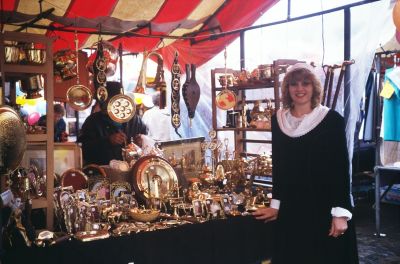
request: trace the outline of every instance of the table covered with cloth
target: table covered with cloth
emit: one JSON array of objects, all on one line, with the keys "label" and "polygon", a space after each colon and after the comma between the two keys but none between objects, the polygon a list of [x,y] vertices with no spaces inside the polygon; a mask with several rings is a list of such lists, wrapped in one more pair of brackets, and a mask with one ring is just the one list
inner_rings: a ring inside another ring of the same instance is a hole
[{"label": "table covered with cloth", "polygon": [[3,255],[2,264],[30,263],[63,263],[67,264],[90,263],[136,264],[177,263],[197,263],[207,264],[218,263],[241,264],[252,263],[269,258],[272,252],[274,223],[266,223],[256,220],[251,216],[239,216],[226,219],[213,220],[197,224],[189,224],[162,230],[151,231],[87,242],[83,242],[76,240],[67,241],[56,245],[42,248],[34,247],[9,250]]}]

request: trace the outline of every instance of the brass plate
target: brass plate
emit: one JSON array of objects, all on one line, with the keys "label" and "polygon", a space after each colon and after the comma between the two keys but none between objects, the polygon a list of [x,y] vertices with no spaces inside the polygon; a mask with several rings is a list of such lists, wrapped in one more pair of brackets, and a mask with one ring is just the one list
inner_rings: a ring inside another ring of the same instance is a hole
[{"label": "brass plate", "polygon": [[77,111],[81,111],[86,109],[91,106],[92,100],[92,96],[91,91],[87,87],[83,85],[78,84],[70,87],[67,92],[67,102],[71,107],[72,108]]},{"label": "brass plate", "polygon": [[127,122],[131,119],[132,119],[135,114],[136,110],[136,107],[134,102],[129,96],[121,94],[118,95],[114,96],[110,99],[110,100],[107,106],[107,111],[110,118],[114,121],[119,123],[123,123]]},{"label": "brass plate", "polygon": [[227,89],[225,89],[219,93],[216,98],[216,106],[221,109],[224,110],[228,110],[232,108],[236,105],[237,100],[236,95],[235,93]]}]

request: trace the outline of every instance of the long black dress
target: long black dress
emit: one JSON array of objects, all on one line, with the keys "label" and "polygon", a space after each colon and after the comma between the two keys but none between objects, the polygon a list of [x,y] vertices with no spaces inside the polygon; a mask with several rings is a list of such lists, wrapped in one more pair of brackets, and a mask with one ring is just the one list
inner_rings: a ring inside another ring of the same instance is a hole
[{"label": "long black dress", "polygon": [[272,132],[273,184],[273,198],[280,200],[274,251],[272,264],[290,264],[294,263],[309,264],[343,264],[358,263],[357,251],[353,221],[348,221],[349,227],[345,234],[337,238],[328,236],[332,221],[331,211],[332,207],[341,207],[351,211],[349,172],[349,164],[344,123],[344,119],[336,112],[330,109],[326,116],[314,129],[300,137],[290,137],[282,132],[278,124],[276,115],[272,120]]}]

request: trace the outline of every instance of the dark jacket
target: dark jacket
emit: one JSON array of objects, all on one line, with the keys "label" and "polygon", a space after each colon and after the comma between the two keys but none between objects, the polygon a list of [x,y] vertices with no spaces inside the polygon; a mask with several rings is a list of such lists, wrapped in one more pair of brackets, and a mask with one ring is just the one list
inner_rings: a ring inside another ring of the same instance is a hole
[{"label": "dark jacket", "polygon": [[141,134],[147,134],[146,126],[142,122],[140,116],[136,115],[128,122],[123,124],[117,123],[110,119],[108,115],[101,112],[97,112],[92,114],[86,119],[78,136],[78,142],[82,143],[83,160],[85,164],[93,164],[106,165],[113,159],[122,160],[122,151],[123,145],[111,145],[109,138],[110,135],[119,131],[123,131],[126,135],[129,144],[131,138],[135,138],[136,135]]}]

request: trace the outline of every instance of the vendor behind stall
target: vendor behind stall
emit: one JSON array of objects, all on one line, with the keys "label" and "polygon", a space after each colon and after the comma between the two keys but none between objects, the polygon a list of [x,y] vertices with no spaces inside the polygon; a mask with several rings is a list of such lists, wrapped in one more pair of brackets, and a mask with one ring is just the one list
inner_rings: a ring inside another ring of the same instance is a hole
[{"label": "vendor behind stall", "polygon": [[139,115],[135,115],[129,122],[120,124],[114,121],[107,115],[107,104],[112,97],[120,93],[121,86],[119,82],[107,82],[108,99],[100,104],[101,111],[93,113],[86,119],[78,136],[78,142],[82,142],[83,162],[85,164],[91,164],[108,165],[112,159],[122,160],[122,148],[129,143],[132,138],[136,144],[141,145],[137,142],[139,134],[147,134],[147,129]]},{"label": "vendor behind stall", "polygon": [[[66,132],[66,123],[63,118],[65,114],[65,110],[62,104],[54,104],[54,142],[63,142],[67,141],[68,134]],[[46,127],[46,121],[47,115],[42,115],[38,121],[38,125]]]}]

